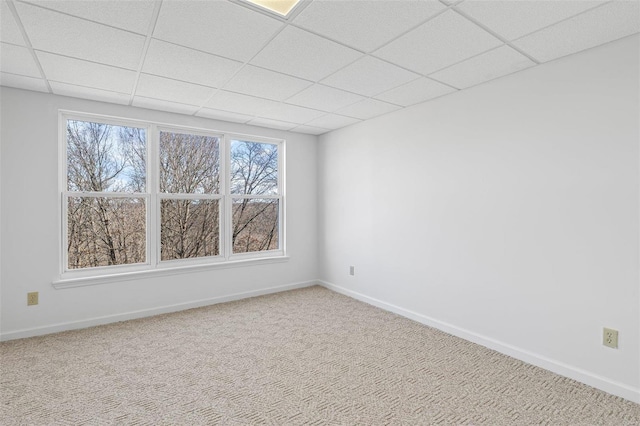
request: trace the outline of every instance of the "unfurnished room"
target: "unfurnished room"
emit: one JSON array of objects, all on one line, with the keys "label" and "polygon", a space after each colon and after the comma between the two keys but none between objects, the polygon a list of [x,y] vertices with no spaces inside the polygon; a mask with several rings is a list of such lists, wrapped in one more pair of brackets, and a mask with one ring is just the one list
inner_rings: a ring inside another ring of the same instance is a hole
[{"label": "unfurnished room", "polygon": [[586,425],[636,426],[640,424],[640,0],[0,0],[0,425]]}]

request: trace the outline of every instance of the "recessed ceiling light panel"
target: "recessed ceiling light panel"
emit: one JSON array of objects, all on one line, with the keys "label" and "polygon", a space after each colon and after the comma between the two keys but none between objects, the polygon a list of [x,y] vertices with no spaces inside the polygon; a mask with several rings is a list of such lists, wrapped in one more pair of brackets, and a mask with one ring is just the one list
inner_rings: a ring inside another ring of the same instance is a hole
[{"label": "recessed ceiling light panel", "polygon": [[287,17],[288,14],[293,10],[300,0],[242,0],[255,5],[261,8],[277,14],[283,17]]}]

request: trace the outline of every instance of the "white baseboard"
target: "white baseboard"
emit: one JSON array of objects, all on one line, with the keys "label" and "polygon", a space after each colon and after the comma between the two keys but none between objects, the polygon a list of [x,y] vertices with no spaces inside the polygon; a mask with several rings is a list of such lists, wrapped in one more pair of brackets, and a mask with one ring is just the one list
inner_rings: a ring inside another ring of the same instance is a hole
[{"label": "white baseboard", "polygon": [[65,331],[90,327],[100,325],[168,313],[237,300],[258,296],[317,285],[318,281],[315,280],[272,287],[211,298],[141,310],[105,316],[91,318],[84,320],[56,324],[40,327],[7,332],[0,334],[0,341],[4,341],[43,335]]},{"label": "white baseboard", "polygon": [[552,359],[531,352],[488,337],[391,304],[365,295],[355,291],[320,280],[317,282],[326,288],[383,309],[389,311],[450,334],[481,345],[520,360],[575,380],[606,392],[640,404],[640,389],[629,386]]}]

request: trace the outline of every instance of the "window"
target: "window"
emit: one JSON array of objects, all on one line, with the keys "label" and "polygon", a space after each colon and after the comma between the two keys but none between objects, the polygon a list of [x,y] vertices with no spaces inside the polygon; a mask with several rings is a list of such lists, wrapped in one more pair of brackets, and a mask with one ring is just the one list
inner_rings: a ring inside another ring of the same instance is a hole
[{"label": "window", "polygon": [[232,217],[233,253],[243,253],[277,249],[279,240],[278,152],[277,146],[270,144],[236,140],[231,140],[231,176],[230,183],[232,198]]},{"label": "window", "polygon": [[68,120],[66,124],[66,151],[67,155],[65,204],[67,215],[67,269],[74,269],[143,263],[147,262],[146,213],[149,197],[146,191],[146,138],[147,132],[145,128],[119,126],[87,121]]},{"label": "window", "polygon": [[201,135],[163,131],[159,132],[159,187],[160,209],[160,260],[183,259],[220,255],[220,225],[219,221],[221,200],[220,189],[220,138],[216,136]]},{"label": "window", "polygon": [[178,267],[223,264],[233,261],[280,257],[284,257],[282,169],[283,142],[255,137],[237,136],[195,129],[61,113],[61,137],[62,263],[61,274],[62,280]]}]

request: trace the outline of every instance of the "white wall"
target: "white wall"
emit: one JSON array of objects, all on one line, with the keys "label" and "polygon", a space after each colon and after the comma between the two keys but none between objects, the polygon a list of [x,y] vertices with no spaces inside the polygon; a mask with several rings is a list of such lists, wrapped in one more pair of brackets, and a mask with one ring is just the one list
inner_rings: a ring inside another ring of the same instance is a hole
[{"label": "white wall", "polygon": [[[321,278],[331,287],[622,396],[640,402],[639,187],[639,36],[634,36],[435,100],[319,137],[319,253]],[[601,345],[603,325],[620,331],[618,351]],[[349,276],[349,265],[355,265],[355,276]]]},{"label": "white wall", "polygon": [[[3,87],[1,91],[1,218],[2,252],[0,330],[2,339],[13,338],[161,312],[165,310],[211,303],[242,293],[259,294],[277,287],[308,284],[317,278],[316,157],[317,137],[180,115],[12,89]],[[207,128],[286,139],[287,211],[286,222],[288,262],[266,265],[231,268],[148,279],[139,279],[77,288],[53,289],[52,282],[57,278],[59,249],[58,194],[58,109],[63,109]],[[27,291],[40,291],[39,305],[27,307],[26,296]]]}]

